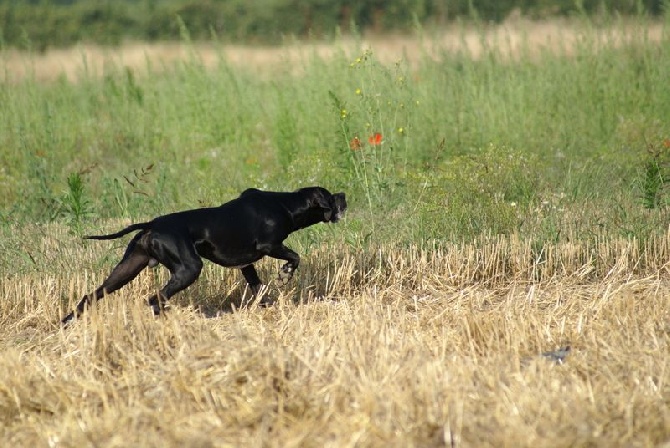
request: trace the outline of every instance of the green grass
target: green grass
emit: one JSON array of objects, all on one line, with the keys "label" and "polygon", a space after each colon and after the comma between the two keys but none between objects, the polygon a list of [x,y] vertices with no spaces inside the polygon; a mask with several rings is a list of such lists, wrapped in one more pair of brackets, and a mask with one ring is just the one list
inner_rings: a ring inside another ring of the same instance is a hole
[{"label": "green grass", "polygon": [[[0,221],[4,227],[0,248],[20,250],[12,229],[18,224],[61,220],[92,232],[103,218],[139,219],[174,210],[221,203],[249,187],[291,189],[314,184],[348,192],[350,211],[344,234],[349,244],[360,245],[370,242],[470,241],[480,234],[520,234],[540,242],[626,236],[642,238],[664,231],[667,221],[662,174],[670,129],[670,91],[666,88],[670,66],[670,48],[667,33],[659,43],[649,40],[641,23],[628,45],[605,44],[595,28],[585,23],[580,41],[568,51],[520,51],[512,61],[505,54],[505,42],[490,44],[480,56],[443,51],[439,62],[425,55],[416,63],[381,64],[373,52],[363,49],[353,55],[343,51],[331,59],[305,58],[301,64],[264,70],[244,69],[221,60],[216,69],[206,68],[196,56],[168,70],[150,69],[150,76],[135,75],[132,69],[108,66],[103,76],[85,72],[79,82],[40,83],[30,78],[0,85],[0,167]],[[75,204],[67,180],[76,174],[81,180]],[[367,138],[376,132],[383,134],[382,145],[370,145]],[[358,136],[360,148],[351,150],[351,141]]]}]

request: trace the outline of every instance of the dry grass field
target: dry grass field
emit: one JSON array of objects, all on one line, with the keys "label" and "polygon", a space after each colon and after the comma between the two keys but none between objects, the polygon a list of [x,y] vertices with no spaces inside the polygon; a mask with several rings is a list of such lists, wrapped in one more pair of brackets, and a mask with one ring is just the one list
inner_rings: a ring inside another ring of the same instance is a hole
[{"label": "dry grass field", "polygon": [[[242,294],[240,273],[207,265],[199,282],[178,297],[166,317],[155,319],[141,300],[164,280],[164,271],[146,271],[127,288],[105,300],[67,331],[59,328],[58,319],[75,300],[99,281],[105,272],[85,270],[112,249],[105,243],[80,247],[61,227],[49,226],[50,236],[34,243],[68,261],[48,274],[4,277],[0,292],[0,444],[7,446],[62,447],[192,446],[423,446],[546,446],[661,446],[670,442],[670,279],[669,274],[670,234],[643,243],[632,240],[597,241],[590,244],[534,247],[518,238],[483,238],[467,246],[383,247],[362,253],[336,243],[308,253],[289,289],[278,289],[272,282],[267,293],[278,299],[274,307],[236,310],[232,303]],[[567,345],[572,347],[561,363],[540,354]],[[272,279],[279,265],[271,260],[262,264],[261,277]]]},{"label": "dry grass field", "polygon": [[[493,49],[498,53],[513,58],[522,53],[532,54],[544,51],[554,51],[568,54],[583,41],[585,31],[583,25],[570,21],[529,22],[519,19],[484,29],[466,26],[454,26],[419,37],[385,35],[365,37],[359,41],[348,37],[339,38],[336,44],[290,42],[285,45],[270,47],[227,44],[219,46],[202,43],[193,44],[173,43],[128,43],[116,48],[108,48],[91,45],[83,45],[73,48],[52,50],[44,54],[30,55],[19,51],[7,50],[2,57],[5,68],[0,74],[0,79],[15,81],[30,75],[40,81],[53,81],[64,75],[69,81],[93,74],[103,75],[107,66],[122,66],[131,68],[140,73],[150,69],[168,68],[177,62],[187,60],[195,53],[204,65],[212,67],[219,63],[221,56],[234,66],[264,71],[270,76],[278,69],[299,71],[307,60],[315,56],[326,59],[341,51],[355,52],[362,48],[371,48],[381,62],[390,64],[401,59],[416,62],[428,56],[437,59],[448,53],[464,52],[478,59],[486,50]],[[596,32],[603,43],[624,43],[640,30],[638,26],[619,24],[615,27],[604,27]],[[663,33],[662,24],[650,24],[645,31],[650,42],[661,41]]]}]

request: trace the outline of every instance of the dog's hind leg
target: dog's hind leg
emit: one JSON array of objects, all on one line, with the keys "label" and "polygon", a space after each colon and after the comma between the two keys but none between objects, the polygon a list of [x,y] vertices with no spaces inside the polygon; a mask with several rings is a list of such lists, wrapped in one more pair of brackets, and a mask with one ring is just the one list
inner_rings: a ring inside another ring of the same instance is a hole
[{"label": "dog's hind leg", "polygon": [[105,281],[92,294],[88,294],[83,297],[74,310],[62,319],[62,324],[67,324],[76,317],[82,314],[86,307],[95,301],[102,299],[105,294],[110,294],[124,286],[136,277],[149,263],[151,258],[146,252],[142,244],[137,243],[145,233],[140,233],[130,242],[122,259],[112,271]]},{"label": "dog's hind leg", "polygon": [[148,303],[153,309],[154,315],[159,315],[165,304],[172,296],[186,288],[196,281],[200,274],[203,266],[203,263],[193,244],[187,241],[179,239],[166,235],[155,236],[151,246],[151,256],[169,269],[171,276],[169,280],[158,293],[153,295],[148,299]]}]

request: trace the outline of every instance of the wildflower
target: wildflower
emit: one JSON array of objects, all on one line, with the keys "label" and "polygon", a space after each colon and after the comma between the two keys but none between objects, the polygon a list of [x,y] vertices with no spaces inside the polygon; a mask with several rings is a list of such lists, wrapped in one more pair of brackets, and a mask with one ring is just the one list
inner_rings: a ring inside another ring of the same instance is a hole
[{"label": "wildflower", "polygon": [[356,136],[352,138],[349,143],[350,149],[353,151],[359,150],[361,147],[361,142],[358,136]]},{"label": "wildflower", "polygon": [[343,119],[347,118],[348,114],[348,111],[345,109],[341,109],[341,119]]},{"label": "wildflower", "polygon": [[357,95],[361,95],[362,93],[361,89],[359,88],[358,87],[355,91],[356,96]]},{"label": "wildflower", "polygon": [[371,145],[376,146],[381,144],[383,138],[381,133],[377,132],[376,132],[368,138],[368,143]]},{"label": "wildflower", "polygon": [[663,142],[663,146],[667,149],[670,149],[670,138],[665,138]]},{"label": "wildflower", "polygon": [[399,127],[397,130],[399,134],[404,134],[405,131],[403,127]]}]

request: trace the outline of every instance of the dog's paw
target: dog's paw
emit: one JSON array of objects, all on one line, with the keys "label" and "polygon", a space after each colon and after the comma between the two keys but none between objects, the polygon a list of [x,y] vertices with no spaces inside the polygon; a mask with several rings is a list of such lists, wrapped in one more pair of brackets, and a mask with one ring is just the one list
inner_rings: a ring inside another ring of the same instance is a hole
[{"label": "dog's paw", "polygon": [[274,305],[277,299],[266,296],[264,296],[258,301],[257,306],[262,308],[266,308],[270,307]]},{"label": "dog's paw", "polygon": [[71,312],[67,315],[61,320],[61,324],[64,326],[68,325],[75,317],[75,313],[73,312],[75,311]]},{"label": "dog's paw", "polygon": [[292,278],[295,271],[295,270],[292,265],[291,265],[287,263],[283,265],[279,271],[278,280],[282,285],[286,285]]},{"label": "dog's paw", "polygon": [[158,298],[159,297],[153,296],[147,301],[149,306],[151,307],[153,312],[154,316],[158,316],[164,311],[168,309],[168,307],[165,301]]}]

